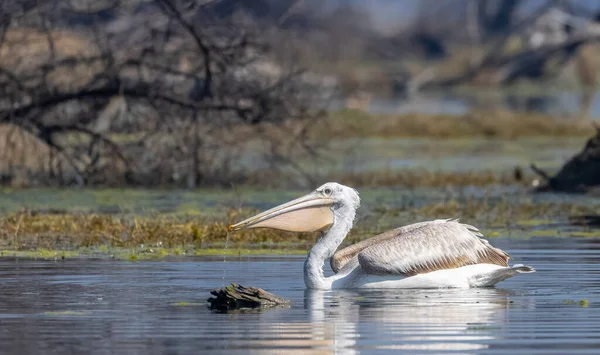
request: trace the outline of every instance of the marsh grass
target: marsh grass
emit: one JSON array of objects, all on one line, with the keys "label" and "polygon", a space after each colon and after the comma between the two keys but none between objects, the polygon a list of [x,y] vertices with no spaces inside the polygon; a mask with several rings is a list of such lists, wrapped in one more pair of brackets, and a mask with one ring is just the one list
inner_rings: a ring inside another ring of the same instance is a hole
[{"label": "marsh grass", "polygon": [[327,117],[311,127],[310,132],[313,138],[320,139],[359,137],[406,138],[426,137],[431,138],[439,138],[482,137],[504,139],[514,139],[522,137],[557,136],[587,136],[594,130],[590,121],[559,118],[541,114],[513,112],[501,110],[475,110],[463,115],[410,113],[406,114],[369,114],[359,110],[345,109],[330,113]]},{"label": "marsh grass", "polygon": [[[221,218],[213,219],[191,216],[180,216],[160,214],[149,216],[137,216],[90,214],[42,214],[31,212],[23,212],[0,217],[0,257],[30,257],[48,259],[61,259],[87,255],[106,256],[132,261],[164,258],[168,256],[233,256],[271,254],[305,254],[316,241],[318,233],[289,233],[267,229],[252,229],[230,234],[229,247],[224,251],[228,225],[246,218],[259,211],[249,209],[231,209]],[[598,231],[585,227],[561,232],[561,226],[566,225],[565,216],[599,214],[600,206],[587,206],[565,203],[535,203],[528,201],[511,201],[500,198],[472,198],[459,201],[452,199],[421,206],[408,205],[395,208],[381,206],[362,213],[344,244],[350,244],[392,228],[420,221],[441,218],[460,218],[463,222],[478,226],[487,237],[515,234],[525,237],[546,236],[600,237]]]},{"label": "marsh grass", "polygon": [[[454,186],[459,187],[471,186],[480,187],[495,185],[518,185],[526,187],[530,186],[537,177],[528,172],[522,172],[518,179],[512,171],[473,170],[469,171],[451,171],[416,169],[383,169],[371,171],[337,171],[321,174],[315,174],[312,178],[311,187],[319,182],[334,181],[357,188],[374,187],[401,187],[406,188],[429,187],[433,188]],[[306,182],[299,181],[296,172],[263,169],[250,172],[239,178],[236,185],[242,187],[297,188],[306,184]]]},{"label": "marsh grass", "polygon": [[343,184],[361,187],[383,187],[400,186],[409,188],[424,187],[470,186],[475,186],[480,187],[492,185],[507,185],[518,184],[524,186],[531,186],[531,183],[535,177],[532,175],[523,175],[518,180],[513,172],[496,172],[488,170],[459,172],[447,171],[405,170],[393,170],[385,170],[361,172],[347,172],[332,174],[322,179],[325,181],[338,181]]},{"label": "marsh grass", "polygon": [[[468,223],[480,225],[485,228],[496,228],[501,227],[526,229],[530,227],[534,227],[556,223],[563,223],[566,216],[593,214],[600,212],[600,206],[586,206],[567,203],[553,203],[547,202],[535,203],[528,201],[517,202],[503,199],[491,199],[487,198],[469,199],[460,201],[453,199],[410,210],[414,218],[459,218]],[[389,214],[393,215],[407,211],[407,209],[391,209],[387,211],[381,211],[381,215]]]},{"label": "marsh grass", "polygon": [[[208,255],[222,253],[222,248],[215,252],[215,247],[224,247],[228,223],[242,219],[258,211],[250,210],[243,212],[231,209],[222,221],[199,218],[169,215],[139,216],[119,216],[100,214],[41,214],[25,212],[0,217],[0,250],[36,251],[40,257],[46,256],[44,250],[81,250],[94,247],[99,252],[110,252],[114,249],[131,249],[140,254],[185,254]],[[230,234],[230,244],[232,252],[242,247],[247,249],[249,243],[260,249],[274,249],[270,243],[279,242],[277,249],[297,250],[299,245],[314,243],[316,235],[288,233],[271,230],[251,230]]]}]

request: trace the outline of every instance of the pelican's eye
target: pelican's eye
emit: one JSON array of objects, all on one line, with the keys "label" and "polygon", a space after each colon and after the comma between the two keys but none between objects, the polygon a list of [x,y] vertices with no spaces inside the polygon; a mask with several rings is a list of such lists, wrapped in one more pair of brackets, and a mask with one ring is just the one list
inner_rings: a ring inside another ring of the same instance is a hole
[{"label": "pelican's eye", "polygon": [[329,196],[332,194],[332,189],[328,187],[323,190],[324,195]]}]

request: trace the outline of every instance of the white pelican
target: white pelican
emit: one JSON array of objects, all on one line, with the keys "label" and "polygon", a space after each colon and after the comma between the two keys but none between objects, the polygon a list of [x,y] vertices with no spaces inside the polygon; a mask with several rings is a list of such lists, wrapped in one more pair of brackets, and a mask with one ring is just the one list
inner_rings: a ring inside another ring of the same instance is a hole
[{"label": "white pelican", "polygon": [[[503,251],[490,245],[475,227],[448,219],[416,223],[385,232],[335,252],[353,226],[356,211],[360,204],[360,197],[355,189],[330,181],[304,196],[266,211],[229,227],[230,231],[263,227],[295,232],[307,232],[322,231],[322,236],[310,251],[304,265],[304,278],[307,289],[333,289],[372,288],[456,288],[487,287],[520,273],[535,272],[532,267],[521,265],[508,266],[509,255]],[[323,264],[327,258],[331,258],[330,263],[335,275],[324,277]]]}]

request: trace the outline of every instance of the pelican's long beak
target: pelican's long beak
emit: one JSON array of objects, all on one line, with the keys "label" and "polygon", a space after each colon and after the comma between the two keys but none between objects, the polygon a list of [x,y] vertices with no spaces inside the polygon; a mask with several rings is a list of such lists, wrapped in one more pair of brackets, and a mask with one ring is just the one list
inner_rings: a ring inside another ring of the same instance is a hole
[{"label": "pelican's long beak", "polygon": [[263,227],[276,229],[293,232],[311,232],[321,230],[333,224],[334,219],[331,207],[334,203],[333,199],[323,196],[316,192],[312,193],[273,208],[240,222],[228,227],[228,231],[237,231],[242,229]]}]

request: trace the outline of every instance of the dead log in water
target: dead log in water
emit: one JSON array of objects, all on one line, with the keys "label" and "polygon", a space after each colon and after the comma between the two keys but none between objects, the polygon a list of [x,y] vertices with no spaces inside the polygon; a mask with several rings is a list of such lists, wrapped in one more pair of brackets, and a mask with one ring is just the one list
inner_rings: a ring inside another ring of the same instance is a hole
[{"label": "dead log in water", "polygon": [[592,227],[600,227],[600,215],[576,215],[574,216],[570,216],[569,215],[568,220],[570,224],[575,226]]},{"label": "dead log in water", "polygon": [[531,167],[533,171],[541,177],[544,182],[534,190],[537,192],[546,192],[551,191],[556,192],[579,193],[585,193],[598,190],[600,187],[600,127],[597,126],[595,135],[588,140],[583,150],[568,160],[560,170],[553,176],[544,171],[532,164]]},{"label": "dead log in water", "polygon": [[260,288],[252,287],[247,287],[235,284],[223,288],[215,289],[209,292],[214,296],[206,300],[210,303],[209,308],[217,311],[226,312],[231,310],[240,309],[268,308],[286,306],[290,304],[290,301],[268,292]]}]

